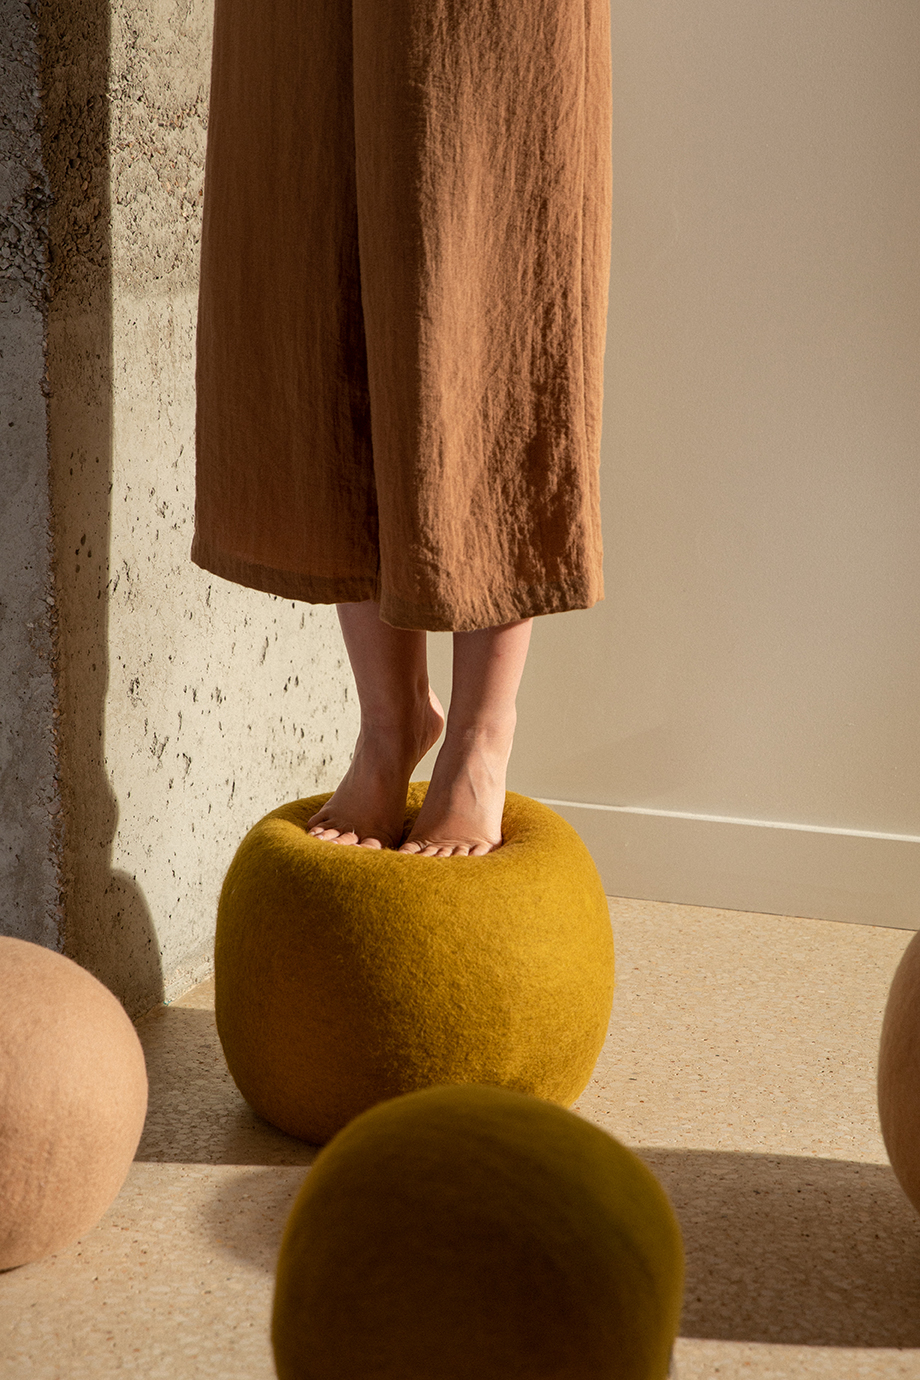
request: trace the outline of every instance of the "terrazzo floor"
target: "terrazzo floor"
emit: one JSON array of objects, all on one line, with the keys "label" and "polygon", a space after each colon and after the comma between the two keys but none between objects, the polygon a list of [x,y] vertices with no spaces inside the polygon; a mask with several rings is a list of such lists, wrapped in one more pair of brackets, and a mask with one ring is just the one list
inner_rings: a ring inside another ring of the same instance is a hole
[{"label": "terrazzo floor", "polygon": [[[893,1179],[877,1127],[874,1082],[877,1041],[888,984],[911,934],[904,931],[614,899],[611,905],[617,948],[617,994],[607,1047],[577,1110],[639,1150],[670,1192],[684,1232],[689,1276],[676,1364],[679,1380],[920,1377],[920,1223]],[[315,1151],[260,1122],[242,1101],[225,1071],[213,1023],[212,986],[205,984],[138,1023],[150,1073],[150,1114],[137,1158],[119,1198],[98,1227],[71,1248],[45,1261],[0,1275],[0,1375],[16,1380],[99,1380],[117,1375],[192,1380],[271,1380],[274,1374],[268,1338],[274,1260],[287,1211]]]}]

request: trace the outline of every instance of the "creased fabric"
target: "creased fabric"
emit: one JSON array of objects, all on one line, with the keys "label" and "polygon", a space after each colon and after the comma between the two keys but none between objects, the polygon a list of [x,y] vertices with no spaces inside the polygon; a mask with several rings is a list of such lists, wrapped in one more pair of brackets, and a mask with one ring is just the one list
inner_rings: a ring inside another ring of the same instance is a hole
[{"label": "creased fabric", "polygon": [[378,599],[383,619],[399,627],[466,630],[589,605],[602,597],[598,470],[610,220],[610,61],[608,0],[260,0],[217,0],[207,158],[198,337],[197,502],[193,560],[207,570],[247,586],[312,603]]}]

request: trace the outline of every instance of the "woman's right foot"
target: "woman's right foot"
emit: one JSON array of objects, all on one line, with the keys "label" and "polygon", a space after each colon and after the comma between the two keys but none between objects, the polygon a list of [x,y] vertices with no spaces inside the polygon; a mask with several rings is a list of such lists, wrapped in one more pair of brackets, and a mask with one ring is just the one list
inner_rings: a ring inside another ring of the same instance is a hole
[{"label": "woman's right foot", "polygon": [[506,723],[478,726],[461,733],[452,733],[450,727],[438,756],[424,801],[408,836],[400,848],[401,852],[429,857],[481,856],[501,847],[506,775],[513,740],[514,718],[513,712]]},{"label": "woman's right foot", "polygon": [[324,841],[373,849],[398,847],[403,833],[408,787],[415,767],[440,736],[444,726],[444,714],[437,696],[429,689],[428,698],[408,724],[362,724],[351,765],[333,795],[308,822],[309,834]]}]

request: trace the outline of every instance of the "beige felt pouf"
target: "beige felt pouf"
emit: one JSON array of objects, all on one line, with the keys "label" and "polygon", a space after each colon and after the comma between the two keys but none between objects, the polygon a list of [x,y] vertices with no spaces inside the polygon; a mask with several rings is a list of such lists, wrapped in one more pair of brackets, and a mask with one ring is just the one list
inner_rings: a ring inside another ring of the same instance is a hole
[{"label": "beige felt pouf", "polygon": [[[220,900],[215,952],[216,1022],[229,1068],[249,1104],[276,1126],[313,1143],[324,1143],[359,1112],[386,1098],[441,1083],[489,1083],[510,1087],[568,1105],[583,1091],[603,1043],[613,998],[613,946],[607,903],[592,858],[573,829],[546,806],[509,792],[503,818],[503,847],[484,857],[436,859],[327,843],[310,837],[306,823],[328,796],[294,802],[268,814],[245,836],[227,873]],[[425,785],[411,786],[406,825],[420,807]]]},{"label": "beige felt pouf", "polygon": [[94,1226],[115,1198],[127,1174],[143,1129],[147,1099],[147,1079],[143,1052],[132,1023],[115,997],[94,977],[64,956],[16,938],[0,937],[0,1216],[0,1270],[38,1260],[70,1243]]},{"label": "beige felt pouf", "polygon": [[893,978],[883,1022],[878,1065],[878,1101],[881,1126],[885,1143],[893,1169],[904,1191],[916,1209],[920,1212],[920,932],[909,943]]},{"label": "beige felt pouf", "polygon": [[271,1336],[280,1380],[518,1380],[664,1380],[679,1319],[684,1271],[680,1232],[664,1191],[639,1159],[605,1132],[565,1110],[537,1099],[495,1088],[455,1086],[411,1094],[380,1105],[356,1119],[321,1152],[292,1209],[279,1254]]}]

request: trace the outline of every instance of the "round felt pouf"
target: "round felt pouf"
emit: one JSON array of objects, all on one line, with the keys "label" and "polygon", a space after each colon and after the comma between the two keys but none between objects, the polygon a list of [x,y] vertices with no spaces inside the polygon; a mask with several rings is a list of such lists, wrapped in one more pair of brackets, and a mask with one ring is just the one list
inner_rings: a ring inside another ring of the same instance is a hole
[{"label": "round felt pouf", "polygon": [[280,1251],[274,1302],[272,1337],[279,1380],[348,1380],[367,1375],[387,1380],[664,1380],[679,1319],[683,1276],[683,1255],[679,1229],[664,1191],[642,1161],[606,1133],[559,1107],[525,1095],[488,1087],[454,1086],[410,1094],[374,1108],[353,1121],[318,1157],[291,1211]]},{"label": "round felt pouf", "polygon": [[[215,954],[217,1027],[230,1071],[244,1096],[260,1114],[283,1130],[319,1145],[360,1112],[386,1098],[441,1083],[490,1083],[519,1089],[568,1105],[585,1087],[603,1042],[612,1004],[613,948],[608,908],[595,866],[575,831],[554,812],[532,800],[508,793],[503,823],[504,845],[485,857],[429,858],[318,841],[308,834],[306,824],[328,795],[288,804],[265,817],[242,841],[225,880],[219,906]],[[406,826],[419,810],[426,786],[411,786]]]},{"label": "round felt pouf", "polygon": [[878,1069],[878,1099],[881,1129],[893,1169],[904,1191],[916,1209],[920,1212],[920,932],[909,943],[893,978],[883,1022]]},{"label": "round felt pouf", "polygon": [[115,997],[95,978],[68,958],[32,943],[4,936],[0,941],[0,1207],[0,1270],[32,1262],[71,1243],[95,1225],[115,1198],[127,1174],[143,1128],[147,1101],[147,1079],[143,1053],[132,1023]]}]

